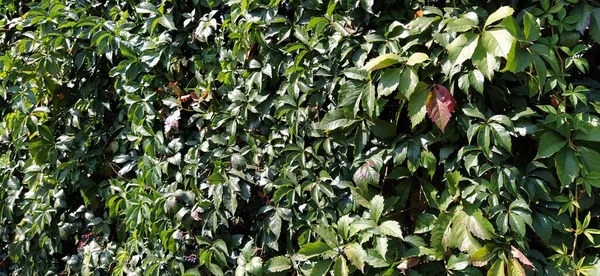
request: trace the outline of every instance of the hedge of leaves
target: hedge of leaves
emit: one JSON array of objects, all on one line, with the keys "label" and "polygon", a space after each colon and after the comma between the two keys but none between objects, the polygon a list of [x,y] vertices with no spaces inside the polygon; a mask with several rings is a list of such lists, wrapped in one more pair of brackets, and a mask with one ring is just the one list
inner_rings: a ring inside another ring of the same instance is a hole
[{"label": "hedge of leaves", "polygon": [[0,0],[0,117],[0,275],[326,275],[442,275],[600,275],[600,27],[600,4],[589,0],[492,1],[256,0],[156,0],[148,2],[129,0],[54,0],[28,1]]}]

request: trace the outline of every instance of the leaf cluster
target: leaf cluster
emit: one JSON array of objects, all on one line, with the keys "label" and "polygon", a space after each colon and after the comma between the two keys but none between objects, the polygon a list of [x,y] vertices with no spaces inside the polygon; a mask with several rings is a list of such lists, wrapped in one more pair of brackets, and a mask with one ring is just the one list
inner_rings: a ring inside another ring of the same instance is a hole
[{"label": "leaf cluster", "polygon": [[48,0],[34,1],[0,0],[0,275],[399,275],[600,275],[600,198],[600,55],[600,5],[590,0],[490,1],[255,0],[129,1]]}]

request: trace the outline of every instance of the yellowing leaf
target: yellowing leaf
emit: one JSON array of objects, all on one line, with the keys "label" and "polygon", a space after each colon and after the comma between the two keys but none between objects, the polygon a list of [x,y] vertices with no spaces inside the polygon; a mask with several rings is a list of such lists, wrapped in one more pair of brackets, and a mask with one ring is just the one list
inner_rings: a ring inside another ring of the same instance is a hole
[{"label": "yellowing leaf", "polygon": [[430,92],[426,102],[426,110],[429,118],[444,132],[445,128],[449,121],[452,116],[456,102],[455,100],[448,90],[448,89],[443,86],[439,85],[435,85],[434,90]]},{"label": "yellowing leaf", "polygon": [[346,245],[344,248],[344,253],[350,262],[357,268],[362,272],[363,272],[364,267],[365,259],[367,256],[367,252],[357,243],[353,243]]},{"label": "yellowing leaf", "polygon": [[398,55],[394,54],[391,54],[387,53],[389,54],[384,54],[372,59],[364,65],[363,69],[370,70],[368,71],[373,71],[384,68],[388,67],[401,62],[402,58]]},{"label": "yellowing leaf", "polygon": [[511,258],[507,264],[508,268],[508,274],[511,276],[524,276],[526,275],[525,271],[518,261],[516,260],[518,259],[513,258],[512,260]]},{"label": "yellowing leaf", "polygon": [[495,256],[494,253],[494,248],[493,246],[488,244],[475,252],[471,255],[469,260],[472,265],[474,266],[481,267],[485,265]]},{"label": "yellowing leaf", "polygon": [[413,53],[409,58],[406,64],[410,66],[411,66],[422,63],[425,61],[429,60],[429,56],[427,54],[419,52],[415,52],[417,53]]},{"label": "yellowing leaf", "polygon": [[504,18],[510,16],[514,13],[514,9],[508,6],[504,6],[502,7],[501,7],[489,16],[485,23],[484,28],[491,24]]},{"label": "yellowing leaf", "polygon": [[505,270],[505,264],[503,260],[499,258],[498,258],[492,265],[488,271],[487,276],[504,276],[506,275]]}]

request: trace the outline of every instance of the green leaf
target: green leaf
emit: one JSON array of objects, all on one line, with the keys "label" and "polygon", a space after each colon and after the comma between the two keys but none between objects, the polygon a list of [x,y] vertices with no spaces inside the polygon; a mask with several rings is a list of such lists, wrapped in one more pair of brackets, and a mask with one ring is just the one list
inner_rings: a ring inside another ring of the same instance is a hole
[{"label": "green leaf", "polygon": [[[209,271],[214,275],[217,276],[223,276],[224,274],[220,266],[214,263],[209,263],[208,266]],[[201,275],[200,273],[199,275]]]},{"label": "green leaf", "polygon": [[400,92],[404,95],[406,99],[411,99],[411,97],[413,93],[419,84],[418,76],[415,69],[412,68],[404,70],[400,76],[399,84],[399,88]]},{"label": "green leaf", "polygon": [[312,276],[321,276],[326,275],[333,261],[331,260],[322,260],[317,262],[316,262],[313,267],[310,274]]},{"label": "green leaf", "polygon": [[[269,220],[268,227],[269,225],[269,230],[273,233],[276,239],[279,239],[281,233],[282,225],[282,219],[279,215],[279,211],[275,211],[272,216]],[[235,209],[236,208],[232,209],[235,210]]]},{"label": "green leaf", "polygon": [[208,177],[207,181],[214,185],[225,183],[226,180],[227,182],[227,179],[217,171],[215,171]]},{"label": "green leaf", "polygon": [[384,205],[384,198],[380,195],[376,195],[371,199],[370,204],[369,212],[375,223],[378,223],[380,217],[383,211]]},{"label": "green leaf", "polygon": [[137,54],[133,48],[129,43],[120,43],[119,47],[120,51],[123,55],[124,56],[128,58],[136,58],[137,56]]},{"label": "green leaf", "polygon": [[377,226],[373,220],[369,219],[355,219],[350,225],[349,230],[348,237],[353,237],[358,233],[364,230],[369,229],[375,228]]},{"label": "green leaf", "polygon": [[291,260],[287,257],[283,256],[277,256],[273,258],[272,258],[267,262],[266,267],[266,268],[268,272],[280,272],[288,270],[292,268],[292,264]]},{"label": "green leaf", "polygon": [[363,69],[370,71],[374,71],[380,69],[381,69],[403,62],[403,58],[398,55],[394,54],[391,54],[387,53],[389,54],[384,54],[372,59],[363,66]]},{"label": "green leaf", "polygon": [[540,38],[541,34],[540,32],[540,28],[539,24],[534,16],[526,11],[525,10],[523,17],[523,21],[524,27],[523,32],[526,40],[534,41]]},{"label": "green leaf", "polygon": [[549,241],[551,237],[552,229],[552,225],[549,218],[545,215],[541,213],[535,213],[534,215],[532,224],[534,232],[544,241]]},{"label": "green leaf", "polygon": [[482,212],[478,209],[477,209],[469,214],[463,211],[457,212],[455,217],[454,224],[458,223],[463,225],[473,234],[477,237],[481,239],[487,240],[491,239],[495,237],[493,225],[484,217]]},{"label": "green leaf", "polygon": [[509,223],[511,227],[520,237],[524,237],[526,233],[526,227],[525,222],[521,216],[511,213],[508,217]]},{"label": "green leaf", "polygon": [[330,250],[332,250],[332,248],[330,247],[325,243],[321,241],[317,241],[312,243],[306,244],[301,246],[299,251],[297,252],[309,258],[310,258],[314,256],[322,254]]},{"label": "green leaf", "polygon": [[369,72],[366,70],[353,67],[352,68],[348,68],[343,70],[344,76],[345,76],[350,79],[362,81],[367,80]]},{"label": "green leaf", "polygon": [[447,239],[448,241],[448,246],[457,248],[464,252],[469,252],[467,253],[472,254],[478,250],[481,246],[477,240],[473,237],[465,225],[458,223],[453,223],[450,234]]},{"label": "green leaf", "polygon": [[310,37],[308,34],[308,33],[303,27],[299,26],[295,26],[294,31],[295,29],[294,36],[304,44],[306,45],[310,45]]},{"label": "green leaf", "polygon": [[177,28],[174,23],[172,15],[168,14],[169,15],[164,15],[160,17],[159,17],[158,21],[159,19],[158,23],[164,27],[170,30],[176,30]]},{"label": "green leaf", "polygon": [[578,177],[580,168],[579,168],[577,156],[575,154],[569,147],[564,147],[556,154],[555,159],[555,163],[557,174],[561,184],[561,188],[564,188],[568,185],[574,182],[577,177]]},{"label": "green leaf", "polygon": [[485,28],[491,24],[500,20],[506,17],[510,16],[514,13],[514,9],[508,6],[502,6],[497,10],[489,16],[484,25],[484,29]]},{"label": "green leaf", "polygon": [[546,64],[545,63],[540,56],[536,55],[533,55],[533,63],[537,73],[537,78],[539,83],[539,87],[541,92],[545,92],[545,85],[547,77],[547,73],[548,73]]},{"label": "green leaf", "polygon": [[502,57],[507,58],[511,50],[513,43],[516,39],[505,29],[497,28],[491,30],[485,31],[482,36],[482,41],[488,53],[489,53],[497,57]]},{"label": "green leaf", "polygon": [[481,94],[483,94],[484,90],[484,86],[485,78],[483,74],[479,70],[475,69],[469,73],[469,78],[471,86],[477,91]]},{"label": "green leaf", "polygon": [[574,16],[579,19],[578,20],[576,25],[575,26],[577,31],[578,31],[582,34],[584,34],[586,29],[589,25],[591,22],[591,11],[588,5],[580,5],[580,6],[572,11],[573,16]]},{"label": "green leaf", "polygon": [[464,17],[466,18],[460,18],[450,21],[447,25],[447,31],[450,32],[465,32],[477,26],[478,22],[475,21],[471,19]]},{"label": "green leaf", "polygon": [[427,54],[419,52],[414,52],[409,58],[405,64],[411,66],[422,63],[429,60],[429,56]]},{"label": "green leaf", "polygon": [[402,231],[400,225],[397,221],[389,220],[382,223],[378,226],[378,230],[384,235],[396,237],[401,239],[403,238]]},{"label": "green leaf", "polygon": [[582,132],[584,131],[578,130],[576,131],[573,137],[574,140],[586,141],[595,142],[600,142],[600,126],[592,126],[594,127],[590,127],[586,128],[587,132]]},{"label": "green leaf", "polygon": [[493,74],[494,76],[494,71],[499,69],[500,63],[497,57],[490,53],[486,51],[486,50],[482,43],[479,43],[473,56],[472,63],[489,79],[487,80],[492,80]]},{"label": "green leaf", "polygon": [[366,83],[361,82],[357,84],[354,82],[347,82],[341,87],[339,95],[340,105],[339,103],[340,108],[345,106],[351,108],[356,115],[359,111],[361,100],[364,101],[364,96],[372,92],[370,90],[371,85]]},{"label": "green leaf", "polygon": [[491,123],[490,125],[491,127],[495,142],[498,144],[510,153],[511,151],[512,153],[512,143],[510,134],[507,129],[503,126],[497,123]]},{"label": "green leaf", "polygon": [[183,275],[184,276],[199,276],[203,275],[199,272],[199,270],[195,268],[191,268],[191,269],[186,270]]},{"label": "green leaf", "polygon": [[447,269],[456,271],[460,271],[465,270],[469,264],[469,255],[464,254],[460,254],[456,255],[451,255],[447,263]]},{"label": "green leaf", "polygon": [[347,276],[349,273],[348,268],[346,263],[346,259],[340,256],[341,257],[336,258],[334,265],[334,276]]},{"label": "green leaf", "polygon": [[365,163],[359,167],[356,171],[353,176],[353,179],[354,183],[358,185],[364,182],[365,183],[373,185],[378,185],[380,176],[378,171],[369,164]]},{"label": "green leaf", "polygon": [[469,80],[470,74],[463,74],[465,75],[461,75],[458,80],[458,87],[464,92],[468,94],[469,93],[469,89],[471,85]]},{"label": "green leaf", "polygon": [[400,76],[403,71],[399,68],[388,68],[383,71],[380,81],[378,85],[378,93],[379,97],[387,96],[393,93],[397,88],[400,82]]},{"label": "green leaf", "polygon": [[590,36],[596,43],[600,44],[600,7],[596,7],[592,9],[591,10],[590,22],[589,24]]},{"label": "green leaf", "polygon": [[348,118],[343,109],[336,109],[327,113],[322,120],[320,124],[320,128],[327,130],[334,130],[340,128],[348,127],[357,121],[351,118]]},{"label": "green leaf", "polygon": [[260,257],[256,256],[255,256],[247,263],[245,267],[246,271],[250,273],[255,275],[261,273],[262,269],[262,260]]},{"label": "green leaf", "polygon": [[543,134],[540,138],[537,154],[535,159],[545,158],[549,157],[553,155],[562,149],[567,143],[565,138],[555,133],[550,131]]},{"label": "green leaf", "polygon": [[525,70],[530,64],[531,60],[531,53],[527,51],[516,46],[516,42],[513,42],[513,46],[510,50],[506,59],[507,60],[505,68],[502,69],[502,71],[509,71],[515,73],[521,72]]},{"label": "green leaf", "polygon": [[[369,118],[372,118],[376,108],[375,109],[376,103],[376,90],[374,85],[370,82],[367,86],[367,89],[362,92],[362,106],[364,110],[367,114]],[[355,112],[358,112],[358,109],[355,109]]]},{"label": "green leaf", "polygon": [[434,223],[437,219],[435,215],[427,213],[423,213],[418,216],[415,228],[414,234],[420,234],[428,232],[432,230],[434,226]]},{"label": "green leaf", "polygon": [[350,262],[362,272],[363,272],[365,260],[367,256],[367,252],[357,243],[353,243],[346,245],[344,248],[344,253]]},{"label": "green leaf", "polygon": [[372,9],[373,3],[374,5],[374,0],[360,0],[361,7],[364,9],[368,12],[372,14],[374,14]]},{"label": "green leaf", "polygon": [[155,6],[151,3],[147,2],[142,2],[144,3],[141,3],[135,8],[137,13],[144,14],[154,14],[158,13],[158,11]]},{"label": "green leaf", "polygon": [[395,137],[397,133],[396,132],[396,125],[392,123],[378,119],[376,119],[372,122],[368,121],[369,129],[373,134],[380,138],[386,138]]},{"label": "green leaf", "polygon": [[424,82],[419,82],[414,92],[411,96],[409,102],[408,108],[409,112],[409,116],[411,123],[413,129],[425,118],[426,112],[426,105],[427,99],[429,95],[429,88]]},{"label": "green leaf", "polygon": [[453,217],[449,214],[445,213],[441,213],[436,221],[435,220],[434,226],[431,232],[431,245],[440,252],[445,252],[447,248],[448,244],[448,239],[450,235],[451,229],[451,225]]},{"label": "green leaf", "polygon": [[459,36],[449,44],[447,48],[448,52],[448,56],[451,63],[452,63],[452,67],[459,66],[467,60],[472,58],[473,55],[478,44],[479,36],[475,34],[471,33],[466,33]]},{"label": "green leaf", "polygon": [[581,159],[581,163],[588,173],[596,172],[600,172],[600,153],[587,147],[580,146],[576,148],[579,152]]}]

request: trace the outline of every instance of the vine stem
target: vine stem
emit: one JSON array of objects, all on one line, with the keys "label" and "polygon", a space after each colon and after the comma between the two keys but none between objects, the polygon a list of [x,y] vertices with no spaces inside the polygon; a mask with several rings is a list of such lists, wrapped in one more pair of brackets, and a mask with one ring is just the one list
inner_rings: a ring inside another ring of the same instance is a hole
[{"label": "vine stem", "polygon": [[[571,256],[570,256],[574,264],[575,262],[575,255],[577,243],[579,226],[579,211],[578,204],[576,205],[574,206],[576,226],[575,230],[574,239],[572,247]],[[575,201],[578,203],[579,197],[577,183],[575,183],[575,188],[574,186],[575,192]],[[573,275],[577,275],[577,273],[573,271]]]}]

